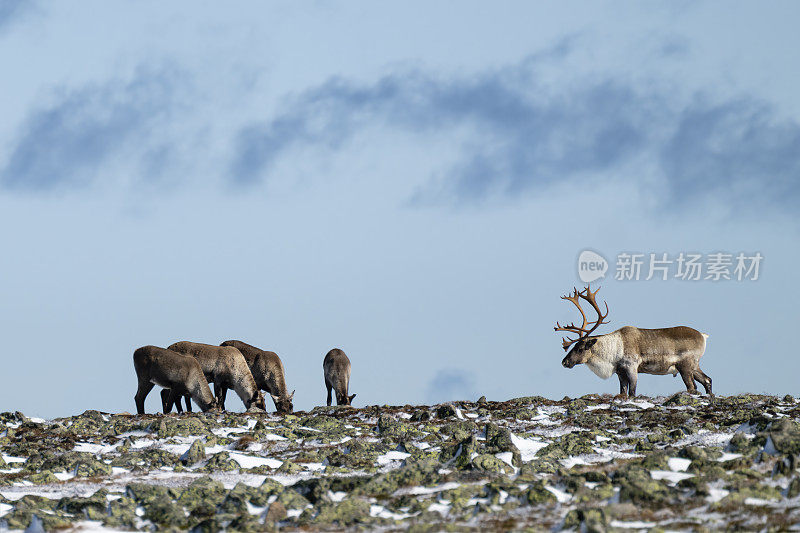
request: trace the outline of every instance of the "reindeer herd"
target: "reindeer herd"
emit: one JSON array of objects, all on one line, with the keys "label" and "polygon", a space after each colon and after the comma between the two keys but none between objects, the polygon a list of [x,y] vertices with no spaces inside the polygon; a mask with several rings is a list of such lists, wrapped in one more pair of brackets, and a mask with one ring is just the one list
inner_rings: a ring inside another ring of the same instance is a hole
[{"label": "reindeer herd", "polygon": [[[256,408],[267,410],[262,390],[269,393],[279,414],[292,413],[294,390],[290,395],[286,388],[284,367],[278,355],[273,352],[263,350],[237,340],[228,340],[218,346],[186,341],[177,342],[166,348],[146,346],[137,349],[133,356],[138,385],[135,400],[138,414],[145,414],[145,398],[156,384],[163,387],[161,394],[163,413],[169,413],[174,406],[179,413],[183,412],[181,399],[185,400],[186,410],[191,412],[191,399],[204,411],[224,410],[227,391],[232,389],[242,401],[246,409]],[[327,406],[331,406],[331,389],[335,390],[338,405],[350,405],[356,394],[348,395],[351,366],[349,359],[341,349],[334,348],[326,354],[323,365],[325,383],[328,390]],[[214,383],[214,395],[212,393],[208,383]]]},{"label": "reindeer herd", "polygon": [[[248,409],[255,408],[267,410],[262,390],[269,393],[279,414],[292,413],[294,392],[287,394],[284,367],[278,355],[236,340],[229,340],[217,346],[186,341],[177,342],[166,348],[145,346],[134,351],[134,365],[138,380],[138,388],[135,398],[138,414],[144,414],[145,399],[155,384],[163,387],[161,394],[163,413],[169,413],[174,406],[179,413],[183,411],[181,399],[185,402],[187,412],[191,410],[191,399],[204,411],[224,409],[227,391],[232,389]],[[604,313],[596,301],[597,288],[593,293],[589,286],[560,297],[576,305],[582,319],[582,324],[562,326],[557,322],[554,330],[577,335],[575,339],[563,338],[562,347],[568,352],[561,363],[566,369],[585,363],[597,376],[606,379],[617,373],[620,384],[620,396],[635,397],[638,373],[681,376],[688,392],[697,394],[696,381],[703,386],[707,394],[712,395],[712,380],[699,367],[699,360],[704,353],[708,335],[686,326],[655,329],[648,329],[626,326],[605,335],[591,335],[600,325],[605,324],[609,312],[607,302]],[[351,405],[355,394],[349,396],[350,361],[342,350],[335,348],[326,353],[323,363],[324,382],[327,389],[327,406],[332,404],[332,391],[335,391],[337,405]],[[598,316],[594,321],[589,321],[581,305],[582,300],[588,303]],[[209,387],[208,383],[214,383],[214,395]]]}]

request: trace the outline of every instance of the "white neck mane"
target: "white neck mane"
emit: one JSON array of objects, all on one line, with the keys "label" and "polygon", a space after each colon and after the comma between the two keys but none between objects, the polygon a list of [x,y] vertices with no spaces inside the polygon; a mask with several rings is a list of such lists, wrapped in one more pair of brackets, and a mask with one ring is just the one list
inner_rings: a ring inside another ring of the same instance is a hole
[{"label": "white neck mane", "polygon": [[592,351],[595,355],[589,358],[586,364],[592,372],[602,379],[607,379],[612,376],[616,368],[616,364],[623,357],[623,347],[622,340],[617,331],[597,337],[597,341]]}]

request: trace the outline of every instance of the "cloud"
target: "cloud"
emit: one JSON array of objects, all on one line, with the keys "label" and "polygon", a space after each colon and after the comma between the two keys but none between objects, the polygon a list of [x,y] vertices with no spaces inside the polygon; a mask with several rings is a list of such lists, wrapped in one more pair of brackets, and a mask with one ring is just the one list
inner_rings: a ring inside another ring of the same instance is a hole
[{"label": "cloud", "polygon": [[61,188],[86,186],[97,179],[103,166],[118,159],[138,165],[162,161],[168,156],[169,147],[163,145],[155,149],[148,149],[173,109],[176,78],[167,71],[140,70],[130,81],[113,81],[100,85],[92,85],[62,93],[52,105],[32,111],[24,122],[5,165],[0,171],[0,186],[9,190],[42,192]]},{"label": "cloud", "polygon": [[0,3],[0,32],[9,26],[16,19],[22,16],[32,6],[33,2],[26,0],[2,0]]},{"label": "cloud", "polygon": [[555,184],[585,185],[589,179],[654,172],[662,204],[669,207],[712,198],[746,207],[755,203],[792,204],[800,195],[800,124],[791,120],[781,120],[775,109],[749,96],[727,101],[682,96],[661,83],[638,87],[622,81],[604,78],[545,84],[538,81],[537,66],[546,59],[536,56],[505,69],[448,79],[420,69],[393,73],[368,84],[335,77],[292,98],[277,115],[247,124],[238,134],[231,171],[234,184],[249,185],[268,179],[274,164],[297,148],[310,147],[319,150],[337,150],[368,127],[381,127],[417,135],[450,136],[463,144],[461,158],[441,176],[431,176],[430,183],[412,195],[415,202],[474,202],[493,197],[540,193]]},{"label": "cloud", "polygon": [[456,400],[474,400],[476,399],[474,374],[460,369],[447,368],[439,370],[429,382],[426,395],[429,402],[434,403],[439,403]]}]

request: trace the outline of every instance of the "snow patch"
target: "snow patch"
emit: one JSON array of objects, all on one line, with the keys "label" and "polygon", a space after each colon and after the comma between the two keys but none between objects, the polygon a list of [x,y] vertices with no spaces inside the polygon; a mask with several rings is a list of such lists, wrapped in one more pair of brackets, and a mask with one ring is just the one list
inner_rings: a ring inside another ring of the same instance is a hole
[{"label": "snow patch", "polygon": [[390,451],[382,455],[378,456],[377,463],[382,466],[388,465],[394,462],[398,461],[402,461],[411,456],[411,454],[403,452],[397,451]]},{"label": "snow patch", "polygon": [[404,488],[398,489],[392,496],[411,495],[425,495],[453,489],[461,487],[461,484],[457,482],[449,482],[433,487],[423,487],[421,486]]},{"label": "snow patch", "polygon": [[573,497],[571,495],[565,492],[550,485],[545,485],[545,489],[552,493],[556,498],[559,503],[564,503],[570,501]]},{"label": "snow patch", "polygon": [[668,465],[670,469],[675,472],[681,471],[685,472],[688,468],[691,463],[691,459],[679,458],[668,458]]},{"label": "snow patch", "polygon": [[230,454],[230,458],[238,463],[241,467],[246,469],[264,466],[275,469],[281,466],[283,462],[275,459],[251,456],[239,453],[231,452]]},{"label": "snow patch", "polygon": [[696,475],[682,472],[664,471],[658,470],[654,470],[650,471],[651,477],[655,480],[665,480],[670,483],[676,483],[684,479],[687,479],[695,476]]},{"label": "snow patch", "polygon": [[540,450],[549,444],[540,440],[520,437],[512,433],[511,436],[512,443],[520,450],[521,457],[524,462],[530,461],[534,459],[539,450]]},{"label": "snow patch", "polygon": [[612,527],[627,529],[647,529],[655,527],[657,525],[655,522],[635,521],[626,521],[612,520],[609,525]]}]

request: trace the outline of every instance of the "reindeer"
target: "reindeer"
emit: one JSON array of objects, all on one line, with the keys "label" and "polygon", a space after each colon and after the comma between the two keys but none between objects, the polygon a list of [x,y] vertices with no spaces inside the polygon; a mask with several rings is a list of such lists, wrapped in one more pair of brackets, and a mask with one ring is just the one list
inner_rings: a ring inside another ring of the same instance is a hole
[{"label": "reindeer", "polygon": [[[257,407],[266,411],[263,395],[256,384],[245,358],[236,348],[215,346],[187,341],[180,341],[169,346],[170,350],[192,356],[199,362],[208,382],[213,382],[215,394],[220,408],[224,410],[225,399],[228,389],[233,389],[243,402],[246,408]],[[179,397],[174,395],[177,404]]]},{"label": "reindeer", "polygon": [[[578,364],[586,364],[597,376],[606,379],[616,372],[620,382],[620,395],[635,396],[638,372],[659,375],[671,374],[675,377],[679,372],[690,394],[698,394],[694,380],[703,385],[707,394],[712,395],[712,380],[699,367],[699,360],[705,351],[707,335],[687,326],[653,329],[644,329],[626,326],[605,335],[591,335],[601,324],[605,324],[609,312],[607,302],[604,315],[595,300],[599,288],[592,292],[588,285],[582,292],[574,288],[572,294],[560,297],[571,302],[578,308],[583,321],[581,326],[570,325],[562,326],[557,322],[554,330],[578,334],[578,339],[563,338],[562,347],[566,351],[574,344],[561,363],[566,368],[572,368]],[[589,303],[597,314],[597,321],[589,322],[580,304],[581,298]]]},{"label": "reindeer", "polygon": [[351,365],[349,359],[341,349],[335,348],[326,353],[323,364],[325,385],[327,389],[327,405],[330,406],[332,402],[331,389],[335,390],[336,395],[337,405],[352,405],[352,401],[356,394],[348,396],[348,390],[351,371]]},{"label": "reindeer", "polygon": [[[156,384],[165,388],[167,400],[179,404],[181,395],[190,396],[204,412],[216,408],[216,400],[212,394],[199,363],[196,359],[170,350],[154,346],[146,346],[136,349],[133,355],[134,365],[138,380],[138,387],[135,399],[138,414],[145,414],[145,398]],[[162,392],[162,401],[165,397],[164,390]]]},{"label": "reindeer", "polygon": [[279,414],[289,414],[293,412],[293,406],[292,401],[295,391],[287,394],[284,369],[281,359],[276,353],[260,349],[238,340],[229,340],[221,343],[221,346],[230,346],[239,350],[246,360],[258,387],[270,394],[275,404],[276,409]]}]

